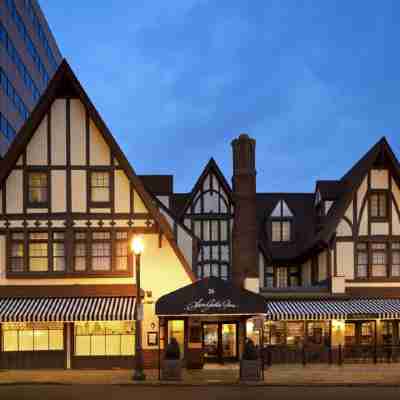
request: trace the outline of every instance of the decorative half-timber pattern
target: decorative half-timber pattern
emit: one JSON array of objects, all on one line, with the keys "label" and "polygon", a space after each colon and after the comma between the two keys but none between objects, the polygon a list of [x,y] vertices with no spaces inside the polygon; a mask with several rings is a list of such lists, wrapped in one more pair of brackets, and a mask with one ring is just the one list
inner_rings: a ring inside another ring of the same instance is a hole
[{"label": "decorative half-timber pattern", "polygon": [[395,319],[400,318],[400,299],[365,299],[343,300],[336,300],[323,299],[319,300],[293,300],[271,301],[268,302],[267,318],[271,320],[313,320],[336,319],[369,318],[376,318]]},{"label": "decorative half-timber pattern", "polygon": [[0,299],[0,322],[52,322],[97,321],[130,321],[135,319],[135,297],[89,297],[61,298],[14,298],[8,298]]}]

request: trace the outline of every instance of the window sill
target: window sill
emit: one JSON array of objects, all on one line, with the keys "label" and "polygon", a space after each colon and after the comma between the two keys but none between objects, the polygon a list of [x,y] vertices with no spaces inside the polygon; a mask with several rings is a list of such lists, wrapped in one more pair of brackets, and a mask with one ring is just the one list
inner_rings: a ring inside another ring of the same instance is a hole
[{"label": "window sill", "polygon": [[25,279],[29,278],[38,279],[47,279],[80,278],[109,278],[122,277],[131,278],[135,275],[130,271],[102,271],[96,272],[92,271],[68,272],[20,272],[22,273],[8,271],[6,274],[7,279]]}]

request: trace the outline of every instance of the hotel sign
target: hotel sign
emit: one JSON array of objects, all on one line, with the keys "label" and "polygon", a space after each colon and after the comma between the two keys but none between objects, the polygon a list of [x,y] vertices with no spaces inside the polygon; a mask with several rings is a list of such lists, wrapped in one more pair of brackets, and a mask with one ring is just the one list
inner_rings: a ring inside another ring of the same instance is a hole
[{"label": "hotel sign", "polygon": [[184,308],[185,311],[194,313],[195,312],[203,313],[222,312],[232,312],[237,309],[238,309],[238,305],[234,304],[230,299],[219,299],[213,298],[205,300],[203,297],[199,299],[194,301],[186,305]]}]

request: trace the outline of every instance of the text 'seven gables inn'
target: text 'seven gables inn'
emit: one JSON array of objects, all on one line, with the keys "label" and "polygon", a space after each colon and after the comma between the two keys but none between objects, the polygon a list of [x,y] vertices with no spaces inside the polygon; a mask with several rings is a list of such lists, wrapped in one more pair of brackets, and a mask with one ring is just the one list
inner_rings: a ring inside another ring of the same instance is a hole
[{"label": "text 'seven gables inn'", "polygon": [[[232,141],[233,162],[232,185],[228,182],[212,157],[189,193],[174,193],[171,175],[137,175],[67,63],[63,61],[31,114],[1,162],[0,179],[0,368],[132,368],[135,355],[135,317],[144,314],[142,337],[145,366],[158,366],[160,354],[172,336],[178,340],[187,368],[201,368],[205,362],[239,360],[246,337],[251,337],[257,344],[269,347],[278,363],[282,349],[295,349],[306,345],[313,349],[342,349],[345,357],[358,357],[352,350],[358,346],[399,345],[400,338],[400,165],[384,137],[338,180],[317,180],[314,193],[257,193],[256,188],[256,170],[268,167],[256,164],[254,140],[244,133]],[[129,242],[134,235],[141,235],[144,243],[141,265],[141,292],[137,293]],[[143,310],[135,309],[138,296],[143,300]]]}]

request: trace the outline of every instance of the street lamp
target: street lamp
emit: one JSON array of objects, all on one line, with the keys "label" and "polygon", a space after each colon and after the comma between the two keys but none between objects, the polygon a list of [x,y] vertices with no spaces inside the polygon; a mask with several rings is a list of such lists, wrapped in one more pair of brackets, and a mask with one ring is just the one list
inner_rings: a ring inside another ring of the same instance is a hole
[{"label": "street lamp", "polygon": [[[135,273],[136,277],[136,290],[137,292],[136,299],[137,308],[135,324],[135,357],[136,361],[135,365],[135,369],[133,377],[134,380],[142,381],[146,379],[143,369],[142,335],[142,324],[143,312],[141,296],[140,277],[140,265],[141,255],[144,249],[143,241],[140,236],[133,236],[131,243],[131,250],[135,257],[135,267],[136,269]],[[133,263],[133,256],[132,261]]]}]

